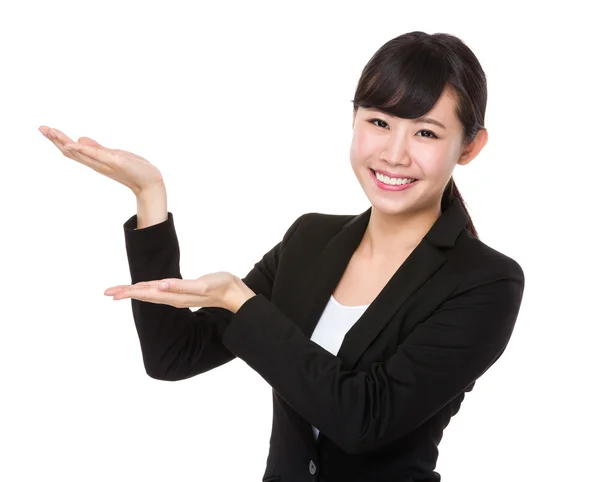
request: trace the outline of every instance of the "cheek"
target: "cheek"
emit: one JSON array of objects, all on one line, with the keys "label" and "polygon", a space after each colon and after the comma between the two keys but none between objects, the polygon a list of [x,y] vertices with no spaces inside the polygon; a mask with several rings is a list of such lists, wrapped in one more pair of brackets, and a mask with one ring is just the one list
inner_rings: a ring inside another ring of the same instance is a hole
[{"label": "cheek", "polygon": [[358,129],[354,131],[351,143],[350,150],[350,156],[353,163],[358,163],[362,160],[372,155],[375,150],[375,148],[372,141],[369,141],[368,137]]},{"label": "cheek", "polygon": [[421,171],[425,177],[430,179],[445,178],[452,171],[454,164],[453,160],[454,154],[449,146],[438,141],[437,140],[435,145],[432,141],[430,144],[421,144],[415,145],[412,151],[411,156],[414,162],[418,164]]},{"label": "cheek", "polygon": [[453,165],[446,157],[440,157],[430,156],[421,159],[418,163],[421,171],[426,179],[434,183],[438,183],[445,184],[450,176],[452,172]]}]

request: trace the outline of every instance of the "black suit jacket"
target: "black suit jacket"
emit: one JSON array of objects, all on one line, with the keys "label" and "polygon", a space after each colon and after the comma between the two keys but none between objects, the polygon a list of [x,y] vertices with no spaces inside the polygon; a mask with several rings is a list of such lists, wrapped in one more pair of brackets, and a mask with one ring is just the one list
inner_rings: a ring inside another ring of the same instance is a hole
[{"label": "black suit jacket", "polygon": [[[198,375],[240,357],[272,386],[273,420],[269,454],[263,481],[299,482],[304,481],[350,482],[355,481],[440,481],[440,474],[434,471],[443,431],[476,381],[502,355],[511,336],[524,290],[524,274],[518,262],[484,244],[466,230],[467,215],[456,199],[448,205],[425,236],[346,335],[336,356],[309,339],[317,322],[365,232],[372,208],[358,215],[305,214],[296,219],[278,244],[272,247],[242,280],[256,293],[235,314],[223,308],[205,307],[195,311],[131,299],[134,319],[147,375],[156,379],[175,381]],[[166,221],[137,231],[137,215],[124,222],[126,247],[132,282],[181,277],[179,247],[171,211]],[[321,431],[315,441],[311,424]]]}]

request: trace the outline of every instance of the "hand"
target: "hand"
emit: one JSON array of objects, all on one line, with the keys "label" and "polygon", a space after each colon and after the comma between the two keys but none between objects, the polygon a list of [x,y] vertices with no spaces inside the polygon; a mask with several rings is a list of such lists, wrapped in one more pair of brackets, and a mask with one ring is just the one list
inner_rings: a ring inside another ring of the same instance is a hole
[{"label": "hand", "polygon": [[[107,296],[113,296],[113,300],[130,298],[153,303],[170,305],[177,308],[206,307],[219,307],[227,309],[235,313],[246,300],[255,295],[240,279],[228,272],[217,272],[202,276],[194,280],[184,280],[177,278],[171,278],[137,283],[133,285],[119,285],[109,288],[103,293]],[[159,283],[168,282],[168,288],[162,288]]]},{"label": "hand", "polygon": [[75,142],[57,129],[51,129],[43,125],[38,130],[54,143],[65,156],[81,163],[106,176],[130,188],[136,196],[143,190],[149,189],[163,183],[163,177],[158,168],[142,157],[124,150],[107,148],[88,137],[81,137]]}]

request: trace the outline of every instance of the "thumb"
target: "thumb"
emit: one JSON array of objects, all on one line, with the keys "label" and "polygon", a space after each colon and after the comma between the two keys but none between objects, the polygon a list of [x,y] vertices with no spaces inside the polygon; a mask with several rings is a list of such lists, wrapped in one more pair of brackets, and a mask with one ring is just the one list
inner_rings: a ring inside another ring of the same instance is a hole
[{"label": "thumb", "polygon": [[158,288],[161,290],[181,293],[185,291],[185,287],[187,286],[187,281],[179,278],[168,278],[158,281]]}]

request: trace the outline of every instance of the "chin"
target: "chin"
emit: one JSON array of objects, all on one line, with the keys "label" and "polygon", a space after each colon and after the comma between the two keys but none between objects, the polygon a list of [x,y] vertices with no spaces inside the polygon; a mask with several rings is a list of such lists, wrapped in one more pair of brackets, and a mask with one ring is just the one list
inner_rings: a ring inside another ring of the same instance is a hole
[{"label": "chin", "polygon": [[383,202],[379,200],[375,200],[375,202],[372,202],[373,209],[375,209],[381,213],[391,216],[403,215],[413,211],[413,207],[410,205],[405,205],[401,203]]},{"label": "chin", "polygon": [[390,216],[397,215],[403,215],[411,213],[416,213],[424,208],[423,197],[418,195],[409,197],[407,196],[403,196],[403,191],[393,191],[381,193],[376,191],[380,188],[375,187],[375,191],[372,189],[368,191],[368,197],[374,209],[376,209],[380,212]]}]

